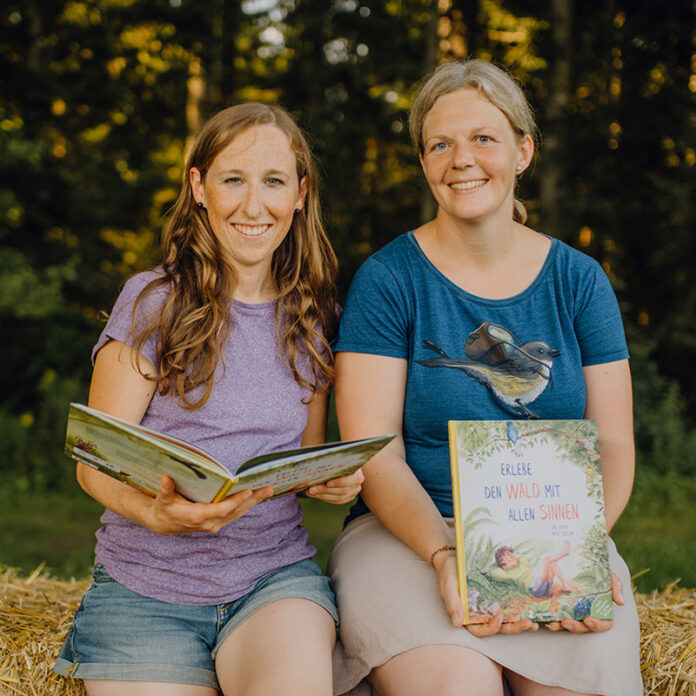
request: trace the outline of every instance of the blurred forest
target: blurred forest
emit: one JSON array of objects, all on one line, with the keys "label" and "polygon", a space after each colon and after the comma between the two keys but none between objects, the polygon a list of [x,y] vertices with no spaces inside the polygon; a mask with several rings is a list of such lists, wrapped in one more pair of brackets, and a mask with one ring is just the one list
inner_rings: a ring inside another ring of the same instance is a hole
[{"label": "blurred forest", "polygon": [[3,339],[0,379],[0,475],[18,490],[72,487],[73,467],[61,452],[68,400],[84,400],[91,367],[88,355],[99,331],[99,312],[110,308],[125,277],[158,261],[158,231],[177,194],[188,139],[211,113],[240,99],[279,102],[298,116],[320,160],[327,227],[341,263],[341,294],[364,257],[435,212],[406,129],[407,111],[419,80],[439,62],[469,55],[491,59],[509,67],[524,84],[544,135],[534,169],[522,182],[521,198],[527,200],[531,226],[561,239],[597,258],[610,276],[622,306],[632,355],[639,464],[651,482],[696,474],[696,234],[696,1],[634,3],[622,0],[244,0],[4,0],[0,12],[0,329]]}]

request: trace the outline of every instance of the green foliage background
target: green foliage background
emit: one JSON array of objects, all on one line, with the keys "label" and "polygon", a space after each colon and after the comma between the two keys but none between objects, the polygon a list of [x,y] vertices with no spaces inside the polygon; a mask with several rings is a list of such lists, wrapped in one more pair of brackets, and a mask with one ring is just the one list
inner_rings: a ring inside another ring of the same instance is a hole
[{"label": "green foliage background", "polygon": [[341,262],[341,294],[364,257],[435,211],[407,136],[406,113],[420,78],[441,61],[473,54],[505,64],[523,81],[544,135],[533,171],[521,184],[532,227],[560,238],[597,258],[611,277],[622,307],[632,356],[638,453],[637,499],[643,507],[678,508],[696,471],[696,372],[692,367],[696,338],[695,228],[696,218],[696,48],[696,6],[693,0],[638,4],[624,0],[550,0],[546,3],[517,0],[82,0],[6,0],[0,10],[0,328],[3,339],[0,378],[0,473],[4,491],[74,493],[73,468],[61,452],[68,401],[85,399],[90,370],[89,352],[100,329],[99,312],[109,309],[125,277],[158,261],[158,235],[183,174],[181,164],[190,136],[214,110],[249,98],[280,103],[292,110],[307,131],[321,164],[327,228]]}]

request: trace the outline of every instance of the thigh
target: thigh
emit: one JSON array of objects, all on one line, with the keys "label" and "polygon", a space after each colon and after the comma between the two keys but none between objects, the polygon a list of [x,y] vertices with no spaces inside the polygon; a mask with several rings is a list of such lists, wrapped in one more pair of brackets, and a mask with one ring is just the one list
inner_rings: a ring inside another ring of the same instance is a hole
[{"label": "thigh", "polygon": [[320,605],[310,600],[298,598],[284,598],[263,606],[225,638],[217,652],[215,664],[219,682],[224,696],[330,696],[332,692],[332,678],[331,655],[335,639],[335,625],[333,617]]},{"label": "thigh", "polygon": [[546,685],[535,682],[511,671],[506,670],[505,675],[512,689],[514,696],[585,696],[585,692],[578,692],[569,690],[559,687]]},{"label": "thigh", "polygon": [[[127,685],[127,696],[218,696],[218,690],[213,688],[183,684],[129,681]],[[88,696],[124,696],[124,682],[113,680],[85,680],[84,685]]]},{"label": "thigh", "polygon": [[501,667],[477,651],[465,647],[452,645],[430,645],[412,649],[397,655],[384,664],[374,669],[368,677],[381,696],[503,696],[503,682]]}]

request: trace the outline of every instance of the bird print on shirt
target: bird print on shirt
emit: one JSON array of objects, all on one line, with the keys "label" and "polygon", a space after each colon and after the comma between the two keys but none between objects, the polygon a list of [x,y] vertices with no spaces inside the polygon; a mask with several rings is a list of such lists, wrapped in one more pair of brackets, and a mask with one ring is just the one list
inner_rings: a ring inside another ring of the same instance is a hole
[{"label": "bird print on shirt", "polygon": [[426,339],[422,346],[437,353],[440,357],[416,361],[423,366],[433,368],[442,367],[460,370],[487,388],[496,399],[519,415],[534,419],[539,417],[526,406],[538,398],[550,383],[553,360],[560,355],[560,351],[539,340],[522,343],[509,331],[503,327],[489,322],[484,322],[468,335],[464,348],[465,358],[452,358],[438,345]]}]

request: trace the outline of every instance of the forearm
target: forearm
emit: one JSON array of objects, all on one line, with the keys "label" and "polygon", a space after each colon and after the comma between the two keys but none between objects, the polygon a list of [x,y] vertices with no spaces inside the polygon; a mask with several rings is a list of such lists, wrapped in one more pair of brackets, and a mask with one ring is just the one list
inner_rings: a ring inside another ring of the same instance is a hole
[{"label": "forearm", "polygon": [[430,497],[402,458],[387,450],[383,455],[372,460],[365,468],[365,480],[361,494],[366,504],[387,529],[409,546],[425,560],[429,562],[433,553],[437,549],[452,543],[451,534],[442,516]]},{"label": "forearm", "polygon": [[153,524],[152,515],[152,508],[153,498],[125,484],[82,463],[78,463],[76,469],[77,480],[82,489],[89,495],[107,508],[120,515],[151,529]]},{"label": "forearm", "polygon": [[632,489],[634,477],[634,443],[632,438],[620,439],[600,436],[600,447],[605,503],[605,514],[608,532],[614,526],[628,503]]},{"label": "forearm", "polygon": [[366,354],[338,353],[337,360],[336,405],[341,435],[346,441],[397,432],[397,437],[363,468],[365,478],[361,494],[368,507],[389,530],[428,562],[435,550],[452,542],[444,520],[430,497],[407,464],[404,442],[401,434],[404,408],[404,397],[408,365],[406,360]]},{"label": "forearm", "polygon": [[606,521],[608,530],[612,528],[628,502],[633,484],[635,464],[633,429],[632,396],[630,372],[627,360],[590,366],[583,368],[587,389],[587,402],[585,418],[596,419],[599,437],[600,459],[603,476]]},{"label": "forearm", "polygon": [[164,535],[188,534],[196,532],[215,533],[226,525],[242,516],[257,504],[266,500],[274,493],[269,486],[255,490],[245,489],[237,492],[217,503],[192,503],[176,492],[173,480],[166,476],[161,477],[157,496],[152,498],[108,476],[83,465],[78,465],[78,481],[86,492],[111,510],[148,528],[153,532]]}]

